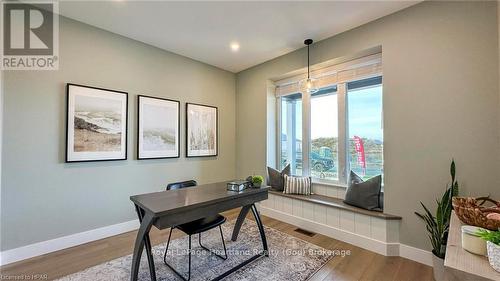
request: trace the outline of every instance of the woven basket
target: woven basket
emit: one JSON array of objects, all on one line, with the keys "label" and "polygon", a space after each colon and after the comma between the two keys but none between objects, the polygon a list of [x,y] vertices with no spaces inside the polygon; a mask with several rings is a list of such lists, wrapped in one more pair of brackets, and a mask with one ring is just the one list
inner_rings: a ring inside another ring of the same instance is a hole
[{"label": "woven basket", "polygon": [[[477,198],[467,197],[453,197],[452,200],[453,209],[454,209],[457,216],[462,222],[468,225],[476,226],[496,231],[500,228],[500,221],[486,218],[487,214],[494,212],[495,213],[500,213],[500,202],[489,198],[490,197],[481,197]],[[487,202],[493,203],[496,206],[492,207],[488,207],[482,206]]]}]

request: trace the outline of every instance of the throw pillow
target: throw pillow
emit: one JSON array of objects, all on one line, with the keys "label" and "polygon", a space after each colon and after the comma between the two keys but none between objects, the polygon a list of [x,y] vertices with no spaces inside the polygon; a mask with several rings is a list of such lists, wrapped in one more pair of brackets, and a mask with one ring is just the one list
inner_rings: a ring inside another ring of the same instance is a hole
[{"label": "throw pillow", "polygon": [[284,189],[284,175],[290,175],[290,165],[288,164],[281,172],[275,169],[268,167],[267,166],[267,171],[268,175],[267,180],[268,185],[274,190],[279,191],[283,191]]},{"label": "throw pillow", "polygon": [[310,195],[312,190],[311,185],[311,178],[309,177],[296,177],[292,176],[284,175],[284,192],[282,193],[289,194]]},{"label": "throw pillow", "polygon": [[371,178],[364,182],[358,175],[351,171],[349,178],[348,185],[345,198],[344,203],[354,206],[369,210],[382,211],[384,207],[380,204],[381,190],[381,175],[377,176]]}]

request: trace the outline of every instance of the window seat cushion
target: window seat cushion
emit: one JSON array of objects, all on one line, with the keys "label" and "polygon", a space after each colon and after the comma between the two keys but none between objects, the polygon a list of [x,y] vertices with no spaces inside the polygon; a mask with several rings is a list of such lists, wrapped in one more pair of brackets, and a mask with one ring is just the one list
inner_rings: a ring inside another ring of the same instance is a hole
[{"label": "window seat cushion", "polygon": [[342,199],[321,195],[313,194],[309,195],[305,195],[285,194],[281,192],[270,189],[269,194],[286,197],[290,198],[309,202],[319,204],[352,212],[366,215],[383,219],[388,220],[399,220],[403,219],[399,216],[389,214],[377,211],[372,211],[352,206],[344,203]]}]

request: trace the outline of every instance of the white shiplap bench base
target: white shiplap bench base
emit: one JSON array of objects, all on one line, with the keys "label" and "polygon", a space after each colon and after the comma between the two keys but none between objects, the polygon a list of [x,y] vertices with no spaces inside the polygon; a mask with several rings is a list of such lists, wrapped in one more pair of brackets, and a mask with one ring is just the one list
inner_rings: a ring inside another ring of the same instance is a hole
[{"label": "white shiplap bench base", "polygon": [[325,205],[287,197],[270,193],[268,200],[263,201],[258,205],[262,214],[285,222],[307,230],[322,234],[347,243],[387,256],[399,256],[399,230],[400,220],[381,218]]}]

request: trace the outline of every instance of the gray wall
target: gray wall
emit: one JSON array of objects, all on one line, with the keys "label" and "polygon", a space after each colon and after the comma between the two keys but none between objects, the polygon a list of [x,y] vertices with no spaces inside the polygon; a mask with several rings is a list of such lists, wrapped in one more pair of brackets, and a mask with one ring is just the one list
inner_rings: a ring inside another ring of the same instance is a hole
[{"label": "gray wall", "polygon": [[[31,71],[4,72],[4,90],[1,180],[1,251],[133,219],[135,215],[128,197],[132,194],[159,190],[168,182],[190,178],[210,182],[256,173],[265,175],[266,149],[271,152],[264,136],[273,132],[266,122],[274,117],[264,114],[269,101],[266,95],[267,80],[303,67],[306,63],[305,49],[299,50],[239,73],[236,77],[236,99],[234,74],[86,25],[62,18],[60,33],[60,71]],[[426,2],[315,44],[312,50],[312,62],[317,63],[358,52],[379,45],[383,47],[384,86],[386,198],[387,212],[402,215],[401,242],[421,248],[429,249],[423,225],[412,213],[419,209],[418,199],[431,206],[448,181],[448,167],[451,156],[456,158],[462,194],[500,196],[500,180],[497,176],[500,166],[500,114],[498,28],[496,2],[456,3]],[[181,107],[181,159],[135,161],[136,94],[143,94],[216,105],[220,113],[220,155],[216,158],[184,159],[184,106]],[[67,82],[110,88],[129,92],[129,160],[114,162],[64,164],[65,122],[65,86]]]},{"label": "gray wall", "polygon": [[[160,190],[169,182],[194,178],[202,183],[212,182],[234,178],[235,174],[235,74],[86,25],[61,17],[60,28],[60,69],[56,71],[13,71],[4,73],[5,88],[2,168],[1,213],[1,251],[37,242],[127,221],[136,218],[129,196],[135,194]],[[128,161],[64,164],[65,130],[65,84],[68,82],[120,90],[129,92]],[[181,100],[181,159],[136,161],[136,100],[138,93]],[[218,106],[220,115],[219,156],[215,158],[184,158],[184,104],[188,101]]]},{"label": "gray wall", "polygon": [[[456,159],[461,191],[464,195],[490,195],[500,199],[500,169],[498,137],[499,133],[498,34],[496,2],[425,2],[317,43],[312,48],[312,63],[318,63],[381,45],[383,50],[384,94],[384,141],[386,212],[403,216],[400,242],[420,248],[430,249],[423,223],[417,219],[413,212],[420,209],[419,199],[429,206],[434,206],[434,199],[441,195],[449,178],[449,165],[452,157]],[[266,110],[266,80],[306,66],[306,53],[304,48],[244,71],[237,74],[237,114],[237,176],[242,176],[253,173],[265,174],[266,160],[266,139],[254,137],[267,134],[266,114],[255,114],[256,109]]]},{"label": "gray wall", "polygon": [[[498,64],[499,70],[497,80],[498,78],[499,88],[498,108],[500,108],[500,4],[497,4],[497,21],[498,41]],[[500,164],[500,112],[498,115],[498,145],[499,149],[498,160]]]}]

